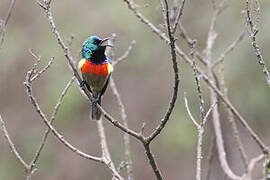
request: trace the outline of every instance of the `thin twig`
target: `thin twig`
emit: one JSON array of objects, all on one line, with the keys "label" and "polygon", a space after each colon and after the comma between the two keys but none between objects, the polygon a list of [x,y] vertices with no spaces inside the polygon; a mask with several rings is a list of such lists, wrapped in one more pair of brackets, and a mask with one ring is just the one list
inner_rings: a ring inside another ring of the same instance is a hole
[{"label": "thin twig", "polygon": [[123,55],[118,58],[114,61],[113,62],[113,66],[117,65],[117,64],[126,59],[129,55],[132,49],[132,48],[136,42],[137,41],[133,40],[128,48]]},{"label": "thin twig", "polygon": [[27,94],[33,106],[41,118],[47,126],[53,133],[59,141],[60,141],[68,148],[76,154],[87,159],[89,159],[97,162],[104,163],[103,159],[99,157],[92,156],[83,152],[82,152],[75,147],[66,140],[52,125],[46,117],[44,113],[40,108],[39,105],[36,100],[32,94],[32,86],[30,81],[31,77],[30,74],[31,74],[30,70],[27,74],[26,79],[24,84],[25,84],[27,90]]},{"label": "thin twig", "polygon": [[212,65],[212,68],[215,68],[218,64],[222,63],[227,55],[234,50],[237,46],[243,39],[245,35],[245,31],[243,30],[241,30],[241,31],[237,37],[229,47],[228,45],[228,47],[219,57]]},{"label": "thin twig", "polygon": [[[125,157],[127,164],[127,170],[128,180],[132,180],[134,179],[133,174],[132,162],[131,153],[130,143],[130,139],[128,134],[124,133],[124,141],[125,153]],[[122,101],[119,93],[116,87],[113,77],[111,77],[110,80],[110,85],[113,92],[117,100],[120,112],[121,112],[121,116],[123,123],[126,128],[128,128],[127,116],[126,114],[124,105]]]},{"label": "thin twig", "polygon": [[179,7],[178,12],[176,16],[175,22],[172,28],[172,33],[175,34],[176,30],[177,27],[180,20],[181,15],[182,16],[185,3],[185,0],[182,0],[182,2],[180,6]]},{"label": "thin twig", "polygon": [[247,23],[250,29],[250,32],[248,29],[249,36],[251,40],[252,45],[255,53],[258,59],[258,62],[261,67],[264,74],[269,87],[270,87],[270,74],[268,70],[262,55],[259,47],[256,41],[256,36],[258,32],[258,31],[254,26],[253,22],[251,18],[251,12],[249,6],[249,1],[251,0],[246,0],[246,9]]},{"label": "thin twig", "polygon": [[202,121],[203,123],[204,124],[205,124],[209,116],[213,109],[217,104],[217,102],[214,102],[210,107],[206,114],[205,115]]},{"label": "thin twig", "polygon": [[[54,121],[57,113],[62,103],[64,98],[67,93],[68,90],[71,86],[75,79],[74,75],[72,78],[67,84],[63,90],[55,106],[54,107],[54,111],[53,111],[49,122],[52,124]],[[30,164],[32,165],[30,166],[35,166],[36,162],[37,161],[44,146],[47,139],[48,135],[50,132],[51,131],[49,127],[48,126],[44,133],[43,137],[40,143],[39,147],[36,152],[35,155],[32,160]]]},{"label": "thin twig", "polygon": [[[54,35],[58,43],[62,49],[67,60],[77,81],[78,81],[78,85],[82,83],[82,80],[76,68],[75,67],[73,62],[74,62],[73,58],[70,53],[70,51],[66,45],[64,43],[55,25],[55,24],[50,7],[50,4],[46,3],[45,5],[38,1],[37,0],[37,4],[44,10],[48,20],[51,26],[53,35]],[[101,111],[106,119],[114,125],[123,131],[136,138],[142,141],[142,136],[140,136],[140,134],[130,129],[125,128],[120,122],[116,120],[105,111],[101,106],[97,105],[97,106]],[[92,98],[92,96],[85,86],[84,85],[81,89],[90,101]]]},{"label": "thin twig", "polygon": [[[244,118],[242,116],[233,105],[228,98],[225,98],[223,94],[221,92],[216,86],[209,78],[204,72],[204,71],[197,67],[197,70],[199,74],[210,88],[214,90],[224,103],[230,108],[233,113],[238,119],[240,122],[245,128],[264,153],[268,153],[268,148],[258,136],[251,128]],[[147,19],[139,12],[135,9],[134,3],[129,0],[124,0],[127,4],[130,10],[145,24],[157,35],[163,40],[167,43],[169,43],[169,41],[168,37],[157,28]],[[175,48],[177,56],[181,58],[186,62],[192,67],[193,66],[193,62],[176,44]],[[223,4],[225,4],[226,0],[225,0]],[[218,11],[221,12],[221,11],[222,10]],[[117,125],[117,124],[118,123],[114,124]]]},{"label": "thin twig", "polygon": [[[240,137],[238,129],[234,118],[233,114],[229,108],[225,107],[227,112],[229,122],[230,122],[232,130],[233,130],[234,137],[236,141],[239,152],[244,164],[245,168],[246,172],[248,168],[248,161],[246,153],[241,140]],[[222,90],[225,97],[228,98],[228,93],[225,82],[224,73],[224,63],[222,62],[220,69],[220,84],[221,90]]]},{"label": "thin twig", "polygon": [[168,32],[169,38],[170,44],[169,42],[171,53],[171,58],[173,65],[174,75],[174,79],[173,94],[170,101],[168,109],[160,123],[155,129],[155,130],[152,134],[147,137],[147,141],[150,143],[162,130],[165,126],[169,119],[172,112],[174,108],[178,93],[179,79],[178,64],[177,66],[175,47],[175,40],[174,36],[171,31],[171,28],[169,18],[169,13],[167,0],[164,0],[165,5],[166,19],[167,30]]},{"label": "thin twig", "polygon": [[[196,69],[195,56],[195,52],[196,42],[198,41],[194,40],[192,44],[191,51],[191,53],[193,64],[192,68],[193,70],[194,75],[197,88],[198,98],[199,96],[199,103],[200,101],[199,105],[201,120],[202,121],[203,121],[204,116],[205,112],[204,107],[204,102],[202,94],[201,86],[200,82],[200,78],[198,74],[197,67]],[[200,122],[202,123],[203,123],[203,122]]]},{"label": "thin twig", "polygon": [[11,0],[9,8],[6,16],[4,21],[0,24],[0,51],[2,47],[2,46],[4,42],[6,31],[6,27],[11,16],[12,11],[14,7],[16,0]]},{"label": "thin twig", "polygon": [[[224,97],[223,93],[219,90],[213,82],[212,79],[207,76],[204,72],[204,71],[197,67],[198,72],[205,82],[220,98],[233,113],[237,118],[241,124],[246,129],[248,133],[260,148],[261,150],[264,154],[268,154],[269,151],[268,148],[255,132],[253,131],[247,122],[243,117],[237,110],[233,105],[228,98]],[[169,38],[161,31],[157,28],[146,18],[139,12],[135,9],[134,2],[129,0],[122,0],[126,3],[127,3],[128,7],[142,23],[146,24],[154,33],[167,43],[169,43]],[[193,62],[176,44],[175,48],[177,56],[179,57],[189,64],[190,68],[191,67],[193,66]],[[227,1],[225,0],[223,2],[223,3],[222,7],[217,14],[219,14],[224,8]],[[222,153],[223,158],[225,154]]]},{"label": "thin twig", "polygon": [[215,107],[216,103],[212,104],[208,111],[202,119],[200,123],[197,122],[193,116],[189,108],[188,103],[186,96],[186,93],[184,93],[184,97],[185,105],[187,111],[190,118],[195,125],[198,133],[197,146],[197,152],[196,175],[196,180],[201,180],[201,169],[202,151],[202,145],[204,130],[205,125],[206,121],[214,107]]},{"label": "thin twig", "polygon": [[35,77],[34,75],[30,81],[32,82],[33,81],[42,75],[51,65],[54,61],[55,57],[52,57],[46,66],[40,70],[40,71],[35,74]]},{"label": "thin twig", "polygon": [[188,103],[186,96],[186,93],[184,93],[184,100],[186,109],[190,118],[197,128],[198,127],[201,125],[198,123],[197,122],[193,116],[189,108]]},{"label": "thin twig", "polygon": [[[220,116],[218,107],[217,106],[213,108],[212,115],[212,120],[216,138],[216,141],[219,158],[220,163],[223,170],[227,176],[231,179],[237,180],[241,180],[241,177],[236,175],[231,169],[228,163],[226,158],[226,154],[223,141],[222,131],[220,125]],[[214,84],[216,84],[214,76],[215,76],[213,69],[211,67],[212,61],[212,50],[217,34],[215,31],[215,27],[217,18],[220,12],[222,7],[221,4],[217,8],[216,3],[212,1],[213,8],[214,10],[213,12],[209,30],[208,35],[208,37],[205,51],[206,53],[207,64],[208,76],[210,80],[214,82]],[[218,101],[218,97],[215,91],[211,88],[210,89],[210,100],[212,104]],[[220,3],[227,1],[225,0]]]},{"label": "thin twig", "polygon": [[249,134],[260,148],[261,150],[264,154],[268,154],[269,152],[268,146],[266,146],[262,140],[260,138],[252,129],[244,118],[237,110],[233,105],[228,98],[226,98],[222,92],[216,86],[211,79],[210,81],[208,77],[205,73],[204,73],[198,68],[197,67],[198,73],[199,71],[202,77],[210,88],[214,91],[232,112],[237,118],[241,124],[246,129]]},{"label": "thin twig", "polygon": [[262,160],[263,160],[264,156],[264,154],[263,156],[262,154],[258,156],[253,158],[254,159],[251,159],[249,164],[248,166],[248,170],[247,175],[246,173],[243,177],[244,180],[252,180],[252,174],[254,167],[255,169],[256,164]]},{"label": "thin twig", "polygon": [[111,171],[113,176],[113,179],[124,180],[120,175],[115,167],[115,166],[111,158],[111,157],[107,143],[105,132],[104,125],[103,127],[103,122],[102,117],[101,119],[97,121],[98,133],[100,138],[100,142],[102,151],[102,158],[105,164],[107,164],[107,165]]},{"label": "thin twig", "polygon": [[[134,179],[133,172],[132,164],[133,164],[131,156],[130,140],[130,136],[126,133],[123,134],[124,143],[124,147],[126,164],[126,168],[127,172],[128,180],[132,180]],[[127,128],[128,128],[127,113],[126,115],[125,107],[123,103],[120,95],[117,88],[113,78],[111,75],[110,80],[110,86],[112,90],[114,95],[116,98],[123,123],[123,125]],[[128,56],[132,48],[132,45],[136,43],[133,40],[131,44],[128,48],[124,55],[119,58],[115,61],[113,61],[115,65],[122,60],[126,59]],[[109,44],[113,46],[114,46],[116,37],[116,34],[112,34],[112,37],[110,42],[109,40]],[[108,55],[109,53],[110,57],[109,58],[113,60],[115,55],[113,49],[109,49]],[[120,166],[121,168],[121,163]]]},{"label": "thin twig", "polygon": [[4,137],[8,143],[9,147],[10,147],[11,151],[14,155],[18,161],[24,168],[26,172],[29,170],[29,166],[23,159],[15,147],[15,146],[10,137],[9,136],[8,132],[5,126],[5,124],[0,114],[0,128],[2,131],[4,135]]},{"label": "thin twig", "polygon": [[145,154],[146,154],[149,161],[149,163],[151,166],[156,176],[157,180],[163,180],[162,174],[161,173],[157,165],[156,161],[152,152],[150,148],[150,144],[149,143],[145,143],[144,146],[145,150]]},{"label": "thin twig", "polygon": [[[174,76],[174,81],[173,94],[171,98],[167,112],[166,112],[164,117],[159,124],[151,134],[145,140],[144,146],[146,151],[146,154],[149,160],[149,162],[158,180],[162,180],[163,178],[159,169],[152,153],[151,154],[150,145],[151,141],[159,134],[160,134],[162,130],[165,126],[169,119],[172,112],[174,108],[177,97],[178,92],[179,80],[178,67],[176,59],[175,44],[175,39],[173,34],[172,34],[170,22],[169,17],[169,9],[167,0],[164,0],[165,9],[162,10],[165,12],[165,21],[169,38],[169,42],[171,54],[171,59],[173,64]],[[128,4],[130,9],[131,7],[132,9],[132,5],[129,0],[125,0]],[[144,17],[143,16],[137,13],[137,16],[142,17]],[[148,24],[150,25],[151,24],[148,20]]]},{"label": "thin twig", "polygon": [[[194,41],[194,40],[190,38],[190,37],[187,33],[181,22],[182,21],[179,21],[178,28],[180,32],[180,36],[183,38],[190,48],[192,48]],[[194,53],[196,58],[200,60],[201,63],[202,61],[202,64],[206,65],[206,61],[205,59],[198,50],[194,49]],[[184,59],[187,61],[188,61],[188,59]],[[178,52],[177,48],[176,49]]]}]

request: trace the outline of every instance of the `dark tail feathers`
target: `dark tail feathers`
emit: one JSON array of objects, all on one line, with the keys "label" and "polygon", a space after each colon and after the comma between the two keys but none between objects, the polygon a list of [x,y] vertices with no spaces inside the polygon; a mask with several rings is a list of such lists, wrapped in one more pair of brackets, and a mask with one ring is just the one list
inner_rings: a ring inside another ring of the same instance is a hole
[{"label": "dark tail feathers", "polygon": [[101,118],[101,111],[98,109],[97,104],[101,105],[101,96],[97,102],[92,102],[92,113],[91,117],[92,115],[92,120],[100,120]]}]

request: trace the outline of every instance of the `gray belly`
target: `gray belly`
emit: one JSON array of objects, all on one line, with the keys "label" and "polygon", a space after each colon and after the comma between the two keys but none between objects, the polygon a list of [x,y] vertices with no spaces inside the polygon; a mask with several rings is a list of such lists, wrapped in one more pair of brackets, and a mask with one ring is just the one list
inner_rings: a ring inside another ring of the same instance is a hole
[{"label": "gray belly", "polygon": [[89,74],[84,74],[82,75],[84,80],[87,82],[91,89],[94,94],[101,92],[109,76],[98,76],[93,74],[87,73]]}]

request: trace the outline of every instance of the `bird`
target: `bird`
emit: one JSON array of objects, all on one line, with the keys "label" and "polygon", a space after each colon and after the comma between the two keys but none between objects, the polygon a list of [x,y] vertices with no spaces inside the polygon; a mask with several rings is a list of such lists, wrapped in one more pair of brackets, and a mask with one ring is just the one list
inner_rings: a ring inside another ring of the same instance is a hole
[{"label": "bird", "polygon": [[93,98],[91,101],[92,112],[91,114],[92,120],[97,120],[101,119],[101,111],[97,108],[97,104],[101,105],[101,96],[105,93],[112,71],[113,73],[113,68],[111,60],[106,56],[105,51],[108,46],[113,47],[110,45],[105,45],[103,44],[111,38],[106,38],[102,39],[97,36],[90,36],[83,42],[82,47],[82,59],[78,63],[78,69],[81,70],[82,78],[83,79],[80,85],[81,87],[85,85],[92,94]]}]

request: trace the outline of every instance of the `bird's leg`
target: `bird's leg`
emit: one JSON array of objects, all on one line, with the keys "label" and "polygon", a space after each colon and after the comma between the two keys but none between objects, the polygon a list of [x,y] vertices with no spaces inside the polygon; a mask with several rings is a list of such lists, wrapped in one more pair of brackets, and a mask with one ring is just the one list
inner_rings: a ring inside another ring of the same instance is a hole
[{"label": "bird's leg", "polygon": [[87,85],[86,81],[84,80],[82,80],[80,84],[80,87],[84,87],[82,86]]},{"label": "bird's leg", "polygon": [[99,98],[92,98],[91,103],[93,104],[98,102],[99,100]]},{"label": "bird's leg", "polygon": [[92,93],[91,89],[87,82],[84,80],[82,80],[80,84],[81,89],[85,84],[87,88],[91,93]]},{"label": "bird's leg", "polygon": [[91,105],[92,105],[99,102],[100,97],[100,93],[97,97],[93,97],[91,101]]}]

